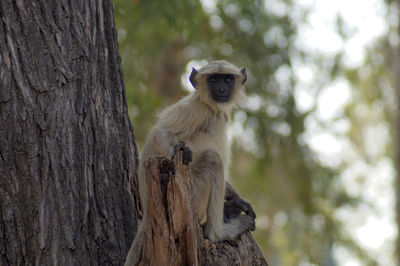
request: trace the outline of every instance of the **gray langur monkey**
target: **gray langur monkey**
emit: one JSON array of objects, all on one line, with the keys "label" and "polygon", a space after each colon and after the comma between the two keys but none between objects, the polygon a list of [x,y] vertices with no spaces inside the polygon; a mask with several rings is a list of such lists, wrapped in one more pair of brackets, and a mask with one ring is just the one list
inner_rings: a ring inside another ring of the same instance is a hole
[{"label": "gray langur monkey", "polygon": [[[171,158],[179,151],[183,151],[183,163],[187,164],[191,162],[190,167],[194,178],[193,183],[194,194],[200,222],[205,222],[203,233],[210,241],[232,240],[242,233],[249,230],[255,230],[255,214],[250,205],[237,194],[229,183],[225,183],[230,162],[230,148],[227,136],[227,125],[230,120],[230,111],[245,98],[243,87],[247,79],[246,68],[239,69],[234,65],[225,61],[213,61],[198,70],[193,68],[189,80],[196,90],[176,103],[161,112],[157,122],[152,129],[148,137],[140,159],[139,168],[139,189],[142,206],[143,218],[126,259],[125,265],[136,265],[142,253],[144,242],[147,212],[146,208],[147,196],[147,189],[143,164],[145,159],[150,156],[159,155]],[[224,216],[224,200],[226,198],[225,207],[231,217]]]}]

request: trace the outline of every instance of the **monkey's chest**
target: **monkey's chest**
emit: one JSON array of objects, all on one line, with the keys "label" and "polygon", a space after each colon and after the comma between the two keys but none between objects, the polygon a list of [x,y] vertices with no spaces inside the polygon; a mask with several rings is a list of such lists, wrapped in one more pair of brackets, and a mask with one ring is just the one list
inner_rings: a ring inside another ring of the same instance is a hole
[{"label": "monkey's chest", "polygon": [[216,151],[219,155],[225,167],[229,164],[230,151],[226,132],[225,130],[216,134],[212,134],[204,132],[199,132],[195,134],[186,140],[184,140],[187,146],[191,149],[193,153],[193,157],[195,158],[205,150],[212,150]]}]

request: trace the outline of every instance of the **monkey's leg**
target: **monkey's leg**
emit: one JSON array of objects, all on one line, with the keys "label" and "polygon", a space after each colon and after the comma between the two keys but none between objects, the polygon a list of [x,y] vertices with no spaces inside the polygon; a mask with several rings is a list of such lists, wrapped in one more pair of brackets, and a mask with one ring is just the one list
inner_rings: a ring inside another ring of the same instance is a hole
[{"label": "monkey's leg", "polygon": [[198,213],[200,221],[207,217],[206,225],[204,231],[204,235],[212,241],[220,240],[223,236],[222,234],[223,218],[223,196],[224,190],[223,169],[222,162],[216,152],[211,150],[207,150],[196,156],[191,168],[194,178],[194,190],[196,198]]},{"label": "monkey's leg", "polygon": [[139,225],[137,233],[134,240],[131,245],[130,249],[128,253],[125,261],[124,266],[132,266],[137,265],[142,255],[144,242],[146,225],[146,216],[144,216],[141,224]]},{"label": "monkey's leg", "polygon": [[147,206],[147,190],[146,177],[144,172],[143,163],[140,163],[139,166],[138,176],[139,184],[139,189],[142,209],[143,215],[142,220],[138,227],[136,235],[132,243],[124,264],[124,266],[132,266],[137,265],[141,257],[143,250],[144,243],[146,231],[147,209],[146,204]]},{"label": "monkey's leg", "polygon": [[[198,210],[200,218],[206,213],[207,217],[207,221],[204,234],[212,241],[217,241],[229,239],[233,239],[238,235],[248,230],[254,230],[254,220],[246,215],[240,215],[234,218],[228,223],[223,223],[223,213],[225,185],[223,170],[223,164],[218,154],[214,151],[210,150],[206,150],[199,155],[193,163],[192,169],[195,179],[195,191],[198,198]],[[203,205],[207,202],[207,206]]]}]

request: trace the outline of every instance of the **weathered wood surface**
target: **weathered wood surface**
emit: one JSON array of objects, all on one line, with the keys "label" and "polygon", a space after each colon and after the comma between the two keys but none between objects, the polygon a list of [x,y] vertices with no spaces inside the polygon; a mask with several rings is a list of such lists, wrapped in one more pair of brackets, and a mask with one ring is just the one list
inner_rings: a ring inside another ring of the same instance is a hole
[{"label": "weathered wood surface", "polygon": [[147,159],[145,164],[148,193],[146,236],[144,250],[139,265],[263,265],[268,265],[250,232],[242,235],[235,241],[212,243],[203,238],[202,232],[195,209],[192,188],[192,177],[189,167],[182,164],[181,158],[182,154],[178,153],[173,162],[163,157],[152,157]]}]

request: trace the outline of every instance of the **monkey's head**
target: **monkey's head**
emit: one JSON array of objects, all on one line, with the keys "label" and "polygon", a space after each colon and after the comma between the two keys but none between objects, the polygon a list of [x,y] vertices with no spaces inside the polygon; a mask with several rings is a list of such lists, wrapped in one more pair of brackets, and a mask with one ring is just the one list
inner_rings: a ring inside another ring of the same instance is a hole
[{"label": "monkey's head", "polygon": [[233,107],[239,104],[245,96],[242,86],[243,87],[247,79],[246,69],[242,68],[241,70],[231,63],[224,61],[213,61],[198,70],[193,67],[190,77],[190,82],[197,91],[201,100],[210,106],[213,110],[220,110],[222,109],[228,111]]}]

